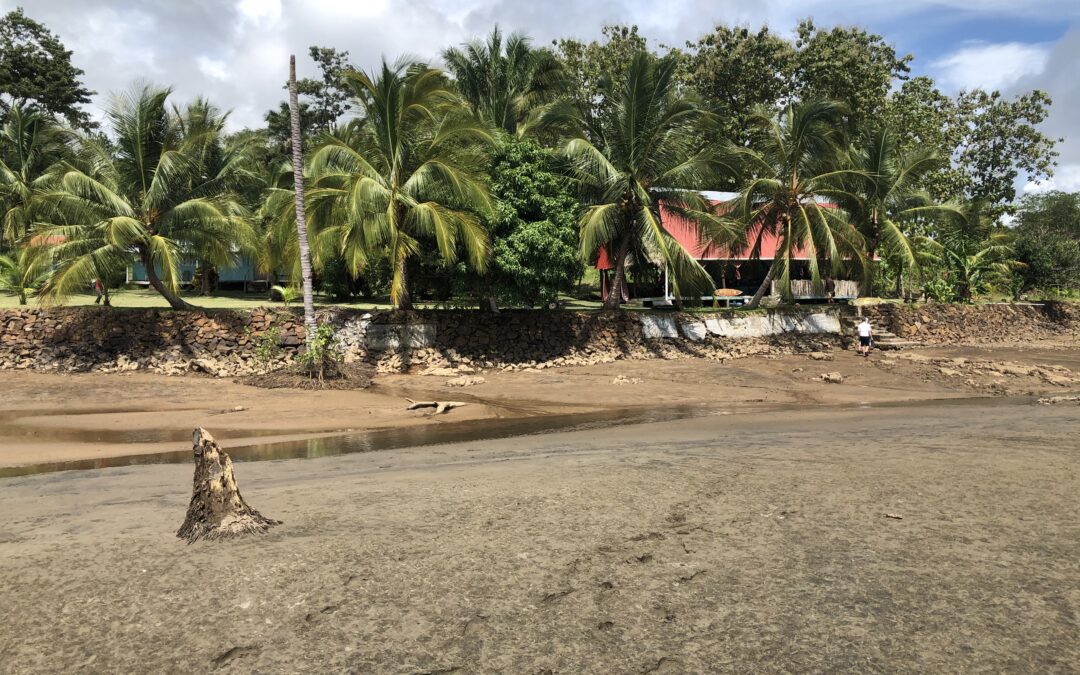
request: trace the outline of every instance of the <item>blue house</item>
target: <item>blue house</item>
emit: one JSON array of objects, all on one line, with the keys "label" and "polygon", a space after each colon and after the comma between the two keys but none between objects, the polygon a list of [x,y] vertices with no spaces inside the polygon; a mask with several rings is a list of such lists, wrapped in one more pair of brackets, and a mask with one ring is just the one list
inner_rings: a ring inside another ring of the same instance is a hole
[{"label": "blue house", "polygon": [[[225,290],[247,290],[254,285],[261,286],[265,291],[266,274],[260,274],[255,263],[245,257],[241,257],[237,264],[227,267],[218,268],[218,288]],[[126,282],[130,284],[143,285],[150,285],[145,266],[141,261],[136,260],[127,268]],[[181,286],[188,286],[192,284],[198,269],[198,263],[185,261],[181,263],[179,271]],[[158,271],[160,276],[161,271],[159,266]]]}]

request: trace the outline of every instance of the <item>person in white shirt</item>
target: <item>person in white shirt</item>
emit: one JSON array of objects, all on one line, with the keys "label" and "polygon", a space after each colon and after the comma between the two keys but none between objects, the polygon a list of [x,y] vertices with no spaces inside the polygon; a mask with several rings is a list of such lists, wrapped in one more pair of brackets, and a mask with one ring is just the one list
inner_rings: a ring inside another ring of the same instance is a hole
[{"label": "person in white shirt", "polygon": [[861,323],[858,324],[859,350],[864,357],[868,357],[869,352],[872,342],[873,335],[871,326],[868,318],[864,317]]}]

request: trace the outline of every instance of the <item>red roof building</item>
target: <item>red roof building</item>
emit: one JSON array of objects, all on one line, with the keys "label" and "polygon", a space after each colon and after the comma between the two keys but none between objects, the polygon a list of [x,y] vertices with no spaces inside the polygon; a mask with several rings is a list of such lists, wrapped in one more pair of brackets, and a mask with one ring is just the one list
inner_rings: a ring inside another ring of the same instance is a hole
[{"label": "red roof building", "polygon": [[[750,243],[746,248],[731,250],[703,241],[699,235],[697,227],[690,221],[661,204],[660,210],[663,226],[681,246],[706,267],[716,282],[718,288],[739,288],[749,294],[760,284],[779,247],[779,237],[771,233],[762,234],[757,257],[751,257],[757,234],[748,238]],[[605,249],[601,247],[595,267],[601,271],[602,297],[607,296],[607,282],[605,272],[613,268],[613,262]],[[793,289],[797,298],[814,299],[822,297],[812,291],[812,286],[808,280],[793,281]],[[838,292],[836,297],[858,296],[856,281],[836,281],[837,290],[844,289],[843,295]],[[810,259],[803,250],[796,249],[793,260],[797,262],[796,269],[807,266],[797,263]],[[669,287],[664,269],[663,298],[670,298]],[[630,297],[629,290],[624,288],[624,296]],[[835,204],[822,204],[828,208],[835,208]],[[712,205],[721,204],[721,200],[713,200]],[[808,267],[803,271],[808,273]]]}]

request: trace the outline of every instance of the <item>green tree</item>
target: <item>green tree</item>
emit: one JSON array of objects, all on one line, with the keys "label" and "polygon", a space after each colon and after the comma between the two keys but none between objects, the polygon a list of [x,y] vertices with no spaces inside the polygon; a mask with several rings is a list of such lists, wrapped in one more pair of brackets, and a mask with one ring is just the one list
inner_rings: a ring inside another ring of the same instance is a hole
[{"label": "green tree", "polygon": [[687,67],[687,84],[701,96],[718,120],[717,139],[729,139],[740,144],[748,141],[750,130],[746,119],[756,105],[776,106],[792,97],[797,54],[793,45],[789,40],[771,33],[766,26],[753,33],[748,28],[717,25],[712,32],[702,37],[695,43],[688,42],[687,46],[691,51]]},{"label": "green tree", "polygon": [[235,264],[239,252],[254,238],[250,223],[232,190],[244,168],[225,160],[214,174],[205,158],[221,141],[216,122],[194,129],[166,106],[170,90],[146,86],[115,99],[106,116],[116,141],[115,148],[88,137],[81,148],[82,157],[60,172],[55,189],[46,196],[49,207],[47,224],[42,233],[52,245],[57,265],[42,293],[55,300],[86,286],[95,278],[107,278],[129,262],[132,251],[145,267],[150,284],[175,310],[190,307],[179,295],[179,266],[182,259],[198,256],[216,266]]},{"label": "green tree", "polygon": [[747,177],[738,194],[728,205],[731,214],[743,224],[752,254],[757,255],[766,236],[777,238],[777,250],[765,278],[749,304],[750,308],[757,307],[775,279],[779,282],[782,297],[791,299],[792,262],[800,253],[808,259],[811,278],[816,285],[821,285],[820,261],[827,262],[833,274],[839,273],[844,264],[864,264],[865,243],[845,211],[822,204],[824,200],[847,204],[858,199],[843,183],[859,175],[857,170],[846,168],[847,139],[843,129],[844,105],[829,101],[810,101],[786,106],[778,115],[765,108],[758,108],[749,119],[756,129],[749,147],[732,150],[740,159]]},{"label": "green tree", "polygon": [[19,305],[26,305],[29,294],[35,291],[42,283],[49,271],[49,258],[40,245],[33,245],[27,244],[17,251],[9,255],[0,255],[0,291],[14,295],[19,298]]},{"label": "green tree", "polygon": [[898,56],[893,46],[887,43],[883,37],[860,28],[839,26],[827,30],[818,28],[809,18],[798,25],[796,42],[795,95],[801,101],[832,100],[844,103],[853,129],[865,120],[873,118],[881,113],[887,96],[895,81],[906,79],[912,55]]},{"label": "green tree", "polygon": [[[201,184],[209,177],[219,177],[227,182],[232,201],[229,205],[237,217],[247,220],[251,212],[244,202],[245,193],[257,186],[261,179],[257,162],[260,157],[258,139],[246,134],[230,136],[225,133],[227,115],[209,101],[198,97],[182,109],[174,108],[172,114],[182,138],[191,139],[191,159],[200,170],[188,177],[187,190],[204,192],[207,188]],[[217,261],[230,259],[218,249],[220,242],[214,238],[192,244],[208,244],[209,250],[194,248],[186,252],[187,257],[198,264],[201,295],[209,295],[214,291],[210,280],[217,277]],[[247,254],[251,252],[253,230],[245,229],[245,239],[235,241],[234,246],[241,243]]]},{"label": "green tree", "polygon": [[499,145],[494,154],[491,175],[491,190],[495,205],[489,228],[493,241],[493,256],[487,279],[491,292],[504,301],[535,306],[555,300],[559,293],[569,291],[580,276],[582,265],[577,253],[577,198],[560,171],[554,157],[533,141],[515,141]]},{"label": "green tree", "polygon": [[874,258],[878,255],[897,271],[898,291],[902,296],[903,272],[918,266],[918,260],[915,248],[909,238],[919,224],[933,218],[956,213],[954,205],[936,203],[921,186],[926,175],[947,163],[932,147],[915,148],[905,152],[901,151],[892,131],[883,125],[864,131],[852,153],[854,173],[850,175],[849,188],[856,200],[846,200],[845,205],[865,243],[867,260],[863,284],[868,293],[874,288]]},{"label": "green tree", "polygon": [[960,215],[945,220],[934,238],[931,253],[936,262],[944,268],[946,280],[952,288],[954,297],[963,302],[971,302],[977,294],[985,293],[997,286],[1004,284],[1022,266],[1016,261],[1012,235],[1000,229],[995,223],[993,215],[985,203],[977,202],[968,203]]},{"label": "green tree", "polygon": [[1015,183],[1022,174],[1030,180],[1038,181],[1051,176],[1057,155],[1056,140],[1045,135],[1038,128],[1048,115],[1051,99],[1043,92],[1036,90],[1008,100],[998,92],[966,91],[953,98],[941,92],[929,77],[917,77],[907,81],[889,96],[882,116],[885,123],[895,134],[902,151],[932,146],[951,162],[923,176],[924,187],[937,199],[976,199],[1000,211],[1016,198]]},{"label": "green tree", "polygon": [[962,118],[956,100],[940,91],[931,78],[921,76],[908,79],[888,97],[882,117],[882,124],[890,130],[898,150],[902,154],[929,148],[935,150],[946,161],[921,176],[920,183],[936,200],[958,199],[963,196],[969,181],[965,172],[951,161],[965,134],[969,131]]},{"label": "green tree", "polygon": [[94,93],[83,86],[81,78],[85,73],[71,64],[71,54],[57,37],[42,24],[26,16],[21,7],[0,18],[0,118],[6,118],[14,108],[36,107],[48,113],[66,118],[72,126],[86,128],[92,127],[89,115],[80,107],[90,102]]},{"label": "green tree", "polygon": [[433,241],[444,262],[455,262],[462,247],[470,264],[479,271],[486,269],[491,247],[480,217],[490,211],[490,198],[481,179],[487,155],[479,148],[493,140],[484,126],[473,117],[442,72],[421,64],[384,65],[375,76],[352,70],[344,76],[364,117],[345,138],[332,137],[314,153],[311,163],[313,185],[309,193],[311,221],[319,239],[335,247],[345,259],[353,276],[357,275],[370,252],[387,249],[394,268],[390,297],[397,308],[407,309],[412,307],[407,261],[421,253],[426,242]]},{"label": "green tree", "polygon": [[1050,192],[1026,195],[1020,202],[1015,233],[1017,259],[1025,265],[1021,273],[1024,291],[1043,290],[1074,292],[1080,290],[1080,193]]},{"label": "green tree", "polygon": [[1038,125],[1046,119],[1052,102],[1047,93],[1037,90],[1020,95],[1010,101],[997,92],[974,91],[960,93],[957,100],[962,125],[967,131],[962,137],[955,154],[957,164],[967,178],[965,193],[969,198],[994,206],[1012,202],[1016,197],[1015,182],[1022,171],[1030,180],[1037,181],[1051,176],[1058,154],[1055,148],[1056,141],[1039,131]]},{"label": "green tree", "polygon": [[462,95],[475,113],[494,127],[512,135],[523,131],[530,114],[540,106],[551,101],[566,90],[567,81],[560,62],[550,50],[532,48],[529,38],[519,33],[511,34],[504,43],[502,34],[496,26],[485,41],[474,40],[462,45],[462,49],[450,48],[443,51],[443,58]]},{"label": "green tree", "polygon": [[579,125],[592,124],[588,134],[569,140],[564,152],[572,163],[574,175],[584,188],[583,212],[579,220],[579,251],[584,260],[594,259],[600,248],[605,248],[613,262],[612,290],[605,301],[605,309],[617,309],[629,259],[642,263],[654,259],[668,266],[674,274],[676,291],[701,292],[712,289],[712,280],[701,266],[663,226],[660,204],[696,223],[706,237],[724,240],[726,222],[716,217],[699,191],[715,184],[725,167],[714,152],[703,146],[702,134],[714,120],[694,101],[677,93],[677,59],[671,56],[660,59],[641,51],[634,55],[607,105],[595,120],[582,115]]},{"label": "green tree", "polygon": [[49,181],[49,169],[66,155],[70,134],[56,124],[53,119],[44,113],[15,106],[8,111],[7,118],[0,133],[0,208],[3,220],[0,241],[12,245],[29,233],[34,219],[34,212]]},{"label": "green tree", "polygon": [[[351,94],[341,77],[351,66],[348,60],[349,53],[330,47],[311,46],[308,53],[320,70],[320,78],[302,78],[297,81],[297,95],[303,99],[299,102],[302,137],[313,138],[330,130],[352,108],[349,102]],[[277,109],[268,111],[264,117],[269,135],[276,142],[282,162],[288,160],[288,151],[291,135],[291,114],[288,101],[282,101]]]},{"label": "green tree", "polygon": [[[585,43],[572,39],[561,39],[553,42],[569,81],[569,97],[575,108],[590,117],[598,115],[607,101],[617,101],[621,95],[623,80],[631,63],[639,52],[650,52],[647,38],[640,34],[637,26],[615,25],[605,25],[602,29],[602,40]],[[682,54],[676,50],[666,49],[666,55],[672,57],[674,63],[682,67]]]}]

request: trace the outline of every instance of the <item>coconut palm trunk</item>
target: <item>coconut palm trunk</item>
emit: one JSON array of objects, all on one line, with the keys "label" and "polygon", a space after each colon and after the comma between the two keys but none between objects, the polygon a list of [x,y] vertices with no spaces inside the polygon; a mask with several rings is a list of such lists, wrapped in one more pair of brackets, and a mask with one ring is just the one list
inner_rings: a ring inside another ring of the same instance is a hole
[{"label": "coconut palm trunk", "polygon": [[771,292],[771,285],[778,267],[778,260],[774,258],[762,283],[757,290],[751,300],[747,305],[747,309],[755,309],[759,307],[766,293]]},{"label": "coconut palm trunk", "polygon": [[604,300],[604,309],[609,310],[615,310],[619,309],[622,299],[622,288],[625,281],[625,265],[628,254],[630,242],[629,237],[623,236],[616,251],[613,270],[612,281],[609,287],[607,296]]},{"label": "coconut palm trunk", "polygon": [[403,253],[398,253],[394,272],[395,278],[394,285],[396,289],[396,294],[394,300],[394,304],[397,309],[406,310],[412,310],[413,306],[412,297],[409,286],[408,263],[407,256]]},{"label": "coconut palm trunk", "polygon": [[172,309],[189,309],[192,307],[160,279],[148,251],[144,250],[140,250],[140,258],[146,270],[149,283],[169,304]]},{"label": "coconut palm trunk", "polygon": [[313,299],[311,258],[306,223],[303,174],[303,159],[296,77],[295,55],[291,55],[289,84],[292,158],[296,212],[296,223],[301,266],[306,340],[309,345],[315,334],[316,324]]}]

